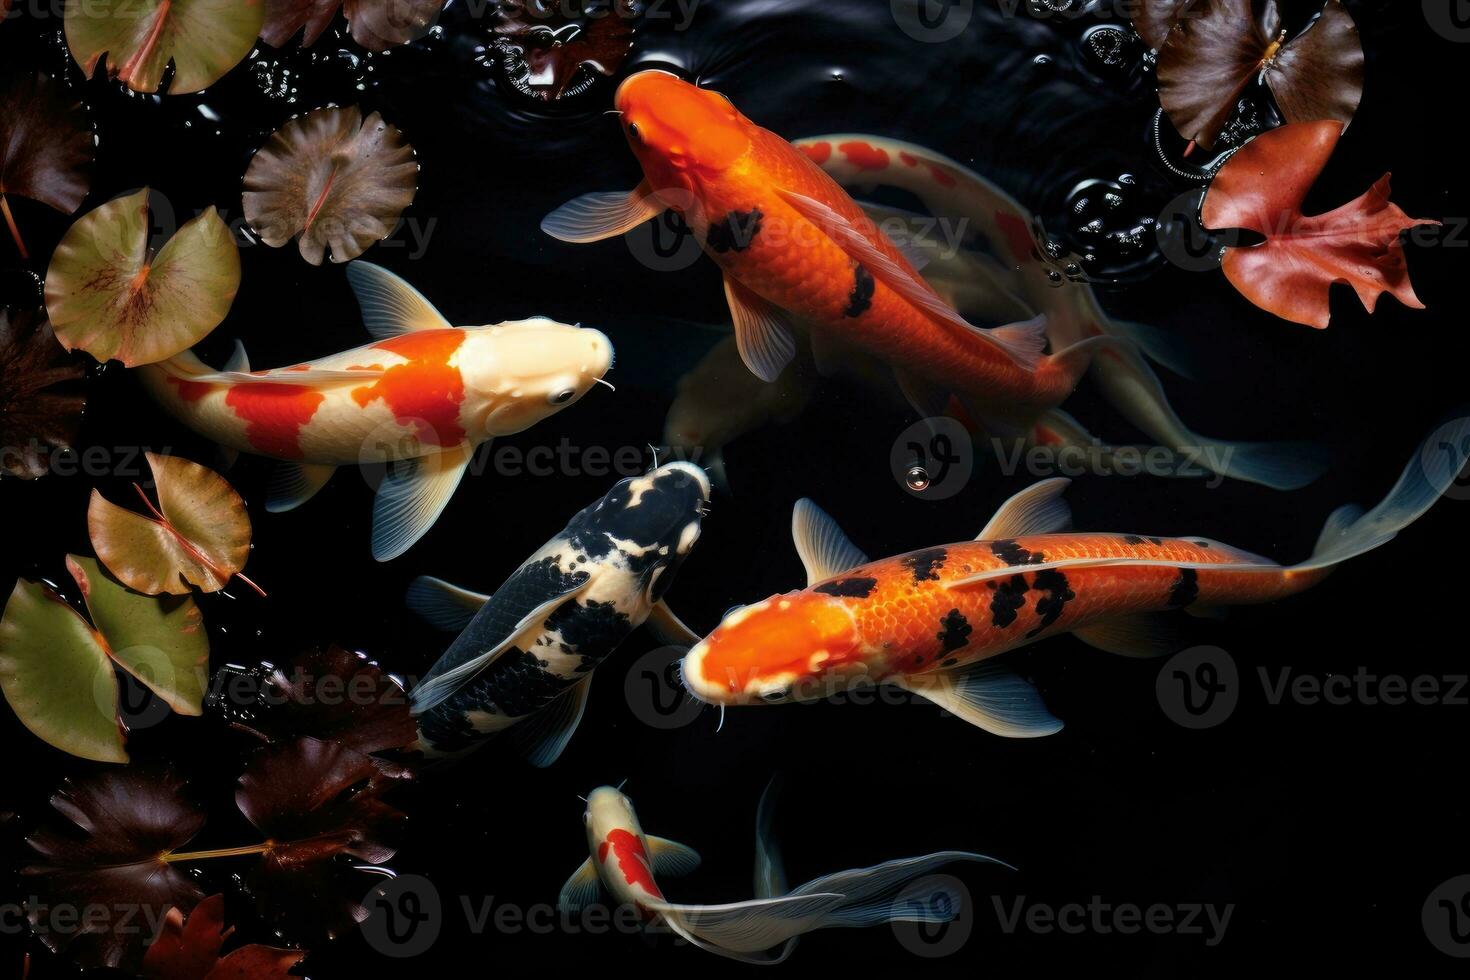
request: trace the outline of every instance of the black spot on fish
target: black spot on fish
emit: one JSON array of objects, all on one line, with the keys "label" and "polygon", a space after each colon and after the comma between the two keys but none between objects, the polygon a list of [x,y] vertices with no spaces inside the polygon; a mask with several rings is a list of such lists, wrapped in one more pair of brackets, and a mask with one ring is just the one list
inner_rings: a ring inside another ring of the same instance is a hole
[{"label": "black spot on fish", "polygon": [[585,604],[574,601],[559,606],[546,620],[546,629],[560,634],[563,641],[563,652],[583,654],[583,660],[577,671],[591,670],[633,630],[626,614],[618,611],[612,602],[591,601]]},{"label": "black spot on fish", "polygon": [[943,667],[949,667],[953,666],[958,663],[957,658],[949,658],[944,661],[941,665]]},{"label": "black spot on fish", "polygon": [[1209,549],[1211,545],[1208,541],[1198,540],[1193,542],[1196,546],[1202,549]]},{"label": "black spot on fish", "polygon": [[869,577],[856,577],[842,579],[816,587],[815,592],[836,597],[867,598],[876,587],[877,579]]},{"label": "black spot on fish", "polygon": [[902,564],[911,570],[915,584],[927,580],[938,580],[937,570],[943,566],[947,557],[947,551],[943,548],[932,548],[902,558]]},{"label": "black spot on fish", "polygon": [[940,620],[940,630],[936,637],[941,641],[945,652],[950,652],[964,647],[974,629],[956,607]]},{"label": "black spot on fish", "polygon": [[1018,544],[1015,540],[1007,539],[992,542],[990,546],[996,557],[1010,566],[1018,566],[1043,563],[1045,559],[1044,553],[1038,552],[1033,553]]},{"label": "black spot on fish", "polygon": [[1134,535],[1128,535],[1124,537],[1125,543],[1132,546],[1138,546],[1144,544],[1144,538]]},{"label": "black spot on fish", "polygon": [[729,211],[723,221],[715,222],[710,225],[707,236],[707,243],[716,253],[741,252],[749,248],[760,231],[763,223],[763,214],[757,207],[747,212]]},{"label": "black spot on fish", "polygon": [[993,626],[1006,627],[1015,622],[1019,610],[1025,606],[1025,597],[1028,587],[1024,575],[1016,574],[1006,583],[989,582],[990,586],[994,591],[990,605]]},{"label": "black spot on fish", "polygon": [[1035,636],[1055,623],[1062,614],[1066,603],[1076,598],[1076,594],[1069,588],[1066,576],[1054,569],[1047,569],[1037,573],[1033,581],[1033,588],[1049,593],[1036,602],[1036,612],[1041,618],[1039,625],[1027,634],[1028,638]]},{"label": "black spot on fish", "polygon": [[845,317],[854,318],[858,317],[871,308],[872,302],[876,287],[876,283],[873,277],[866,267],[860,263],[856,263],[854,273],[854,285],[849,297],[848,305],[844,312]]},{"label": "black spot on fish", "polygon": [[1196,570],[1191,568],[1181,568],[1179,578],[1171,588],[1168,599],[1168,606],[1181,608],[1186,607],[1196,601],[1199,595],[1198,574]]},{"label": "black spot on fish", "polygon": [[1156,546],[1162,546],[1164,542],[1162,538],[1156,537],[1150,537],[1148,540]]}]

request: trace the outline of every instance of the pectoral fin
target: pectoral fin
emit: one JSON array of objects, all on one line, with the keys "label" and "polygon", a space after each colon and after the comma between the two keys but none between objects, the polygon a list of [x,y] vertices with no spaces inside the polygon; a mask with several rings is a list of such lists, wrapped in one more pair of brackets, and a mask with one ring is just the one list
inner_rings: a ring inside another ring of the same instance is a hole
[{"label": "pectoral fin", "polygon": [[348,265],[346,274],[358,300],[366,328],[377,339],[382,340],[419,330],[449,329],[453,327],[420,292],[400,277],[372,263],[355,261]]},{"label": "pectoral fin", "polygon": [[464,589],[434,577],[423,576],[414,580],[407,591],[406,602],[410,609],[434,627],[447,632],[458,632],[465,628],[479,610],[492,597]]},{"label": "pectoral fin", "polygon": [[515,726],[511,731],[512,742],[531,764],[539,768],[549,767],[560,757],[578,726],[584,713],[590,689],[591,674],[589,674],[538,712]]},{"label": "pectoral fin", "polygon": [[589,856],[564,884],[559,894],[558,909],[570,912],[576,912],[596,902],[600,894],[600,882],[592,860]]},{"label": "pectoral fin", "polygon": [[692,873],[701,864],[701,858],[697,851],[683,844],[662,837],[647,835],[645,841],[652,864],[653,871],[660,876],[682,876]]},{"label": "pectoral fin", "polygon": [[868,562],[868,557],[850,541],[836,522],[811,500],[803,498],[793,507],[792,532],[798,554],[806,570],[808,586],[828,579]]},{"label": "pectoral fin", "polygon": [[734,280],[727,276],[724,282],[726,295],[733,321],[738,348],[743,361],[756,376],[767,382],[774,382],[795,355],[795,342],[791,328],[783,311]]},{"label": "pectoral fin", "polygon": [[988,732],[1006,737],[1027,738],[1053,734],[1062,728],[1062,723],[1048,712],[1038,693],[1031,684],[1012,672],[988,663],[956,671],[947,671],[909,676],[892,682],[930,701],[959,718]]},{"label": "pectoral fin", "polygon": [[338,468],[333,465],[283,463],[278,464],[267,487],[266,510],[271,513],[281,513],[290,511],[300,506],[313,497],[327,483]]},{"label": "pectoral fin", "polygon": [[660,642],[670,646],[694,647],[702,638],[683,622],[663,600],[653,606],[644,625]]},{"label": "pectoral fin", "polygon": [[1150,658],[1170,655],[1186,647],[1189,639],[1171,614],[1145,613],[1112,618],[1075,631],[1077,638],[1099,650],[1117,655],[1138,658]]},{"label": "pectoral fin", "polygon": [[632,192],[603,192],[586,194],[572,200],[553,211],[542,220],[541,228],[546,234],[568,243],[590,243],[622,235],[667,210],[653,198],[646,184],[642,184]]},{"label": "pectoral fin", "polygon": [[380,486],[375,502],[372,549],[375,560],[385,562],[404,554],[433,526],[459,484],[473,454],[473,446],[465,445],[439,453],[394,464]]}]

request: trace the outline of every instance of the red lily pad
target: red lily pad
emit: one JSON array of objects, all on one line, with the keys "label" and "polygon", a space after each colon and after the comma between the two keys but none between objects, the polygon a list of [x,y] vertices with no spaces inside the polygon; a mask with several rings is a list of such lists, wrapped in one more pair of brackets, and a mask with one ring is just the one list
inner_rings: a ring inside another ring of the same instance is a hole
[{"label": "red lily pad", "polygon": [[81,104],[69,95],[65,88],[43,73],[8,73],[0,85],[0,212],[23,260],[30,257],[7,198],[11,194],[40,202],[69,215],[80,207],[90,187],[90,172],[95,146],[90,119]]},{"label": "red lily pad", "polygon": [[225,901],[222,893],[201,900],[187,917],[177,906],[169,910],[156,937],[143,958],[141,972],[145,980],[269,980],[283,980],[290,975],[290,971],[305,955],[304,951],[278,948],[257,944],[242,946],[221,957],[221,949],[234,930],[224,923]]},{"label": "red lily pad", "polygon": [[320,266],[329,247],[333,263],[348,262],[391,234],[403,212],[413,201],[417,188],[418,167],[414,151],[400,132],[374,112],[364,120],[358,107],[321,109],[287,123],[257,152],[245,175],[244,214],[264,242],[278,248],[298,236],[300,253],[310,263]]},{"label": "red lily pad", "polygon": [[368,912],[359,902],[366,893],[363,876],[338,858],[348,857],[378,866],[396,854],[394,841],[408,818],[382,801],[380,796],[404,777],[383,771],[370,757],[337,743],[304,738],[285,745],[261,750],[239,780],[236,798],[239,809],[271,843],[245,881],[263,915],[282,926],[335,938],[366,918]]},{"label": "red lily pad", "polygon": [[221,591],[244,567],[250,554],[251,524],[243,499],[224,478],[212,470],[183,458],[147,453],[160,505],[156,509],[140,487],[134,486],[152,516],[145,516],[110,503],[94,489],[88,513],[89,534],[93,547],[110,572],[135,591],[150,595],[187,595],[196,587],[207,593]]},{"label": "red lily pad", "polygon": [[231,308],[241,279],[240,255],[232,234],[213,207],[186,223],[154,256],[149,246],[148,189],[107,203],[76,221],[56,249],[46,276],[46,304],[56,336],[68,350],[82,349],[101,362],[116,358],[131,367],[163,361],[191,347],[221,323]]},{"label": "red lily pad", "polygon": [[[204,810],[184,798],[184,780],[175,773],[130,767],[66,780],[50,802],[58,818],[38,828],[26,839],[38,862],[22,869],[35,900],[27,905],[27,915],[38,938],[55,952],[65,952],[85,968],[112,967],[135,970],[142,959],[144,943],[153,938],[149,927],[170,909],[193,910],[204,893],[166,857],[198,834],[205,821]],[[105,918],[86,929],[68,928],[53,916],[63,910],[101,909]]]},{"label": "red lily pad", "polygon": [[368,50],[378,52],[413,41],[425,35],[436,21],[445,4],[445,0],[266,0],[266,19],[260,36],[268,44],[279,49],[304,30],[302,45],[308,47],[315,43],[334,19],[340,7],[346,18],[354,41]]},{"label": "red lily pad", "polygon": [[1390,201],[1390,176],[1386,175],[1361,197],[1326,214],[1304,216],[1301,205],[1331,156],[1343,131],[1342,123],[1329,120],[1285,126],[1257,137],[1230,158],[1216,175],[1202,206],[1202,222],[1210,230],[1247,229],[1266,237],[1260,244],[1226,249],[1222,269],[1238,291],[1256,305],[1283,318],[1321,329],[1330,323],[1330,285],[1341,282],[1353,287],[1368,312],[1374,312],[1379,297],[1387,291],[1411,308],[1424,309],[1412,287],[1400,235],[1402,230],[1439,221],[1411,218]]},{"label": "red lily pad", "polygon": [[333,645],[325,650],[315,649],[302,654],[287,668],[275,668],[267,678],[257,708],[247,721],[234,721],[231,725],[267,742],[277,743],[307,736],[337,743],[364,754],[405,747],[415,739],[416,729],[405,691],[376,664],[361,655]]},{"label": "red lily pad", "polygon": [[64,21],[66,39],[74,58],[90,78],[105,55],[106,73],[137,92],[157,93],[170,62],[175,70],[169,91],[176,94],[198,92],[222,78],[251,52],[264,24],[265,6],[260,0],[65,0]]},{"label": "red lily pad", "polygon": [[0,448],[0,470],[24,479],[36,479],[49,472],[49,456],[52,450],[70,448],[77,435],[86,401],[80,386],[86,372],[57,341],[44,311],[11,312],[0,308]]},{"label": "red lily pad", "polygon": [[1254,15],[1252,0],[1215,0],[1207,5],[1191,6],[1179,14],[1159,53],[1158,72],[1161,104],[1182,136],[1209,149],[1230,118],[1242,93],[1257,79],[1264,80],[1288,124],[1329,119],[1350,123],[1362,98],[1364,55],[1356,25],[1339,0],[1328,0],[1318,18],[1295,38],[1287,39],[1276,0],[1265,0],[1258,17]]}]

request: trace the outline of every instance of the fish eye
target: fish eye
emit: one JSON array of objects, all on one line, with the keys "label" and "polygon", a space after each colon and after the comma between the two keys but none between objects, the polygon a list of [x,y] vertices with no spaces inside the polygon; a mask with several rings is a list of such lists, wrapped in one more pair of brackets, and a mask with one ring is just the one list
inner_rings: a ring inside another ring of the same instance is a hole
[{"label": "fish eye", "polygon": [[642,134],[637,124],[633,122],[629,122],[627,125],[627,130],[630,137],[635,141],[642,142]]},{"label": "fish eye", "polygon": [[548,397],[548,403],[555,405],[563,405],[568,403],[575,397],[576,393],[575,389],[564,389],[553,394]]},{"label": "fish eye", "polygon": [[784,700],[787,696],[787,692],[783,690],[778,690],[765,693],[761,696],[764,701],[773,703]]}]

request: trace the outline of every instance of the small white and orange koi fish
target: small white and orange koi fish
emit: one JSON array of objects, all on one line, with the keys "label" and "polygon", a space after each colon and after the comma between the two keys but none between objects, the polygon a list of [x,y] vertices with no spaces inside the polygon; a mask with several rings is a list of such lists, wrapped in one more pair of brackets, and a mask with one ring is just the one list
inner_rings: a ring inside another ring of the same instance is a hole
[{"label": "small white and orange koi fish", "polygon": [[403,554],[431,528],[456,489],[477,448],[498,436],[519,433],[576,402],[603,378],[614,362],[611,342],[599,331],[539,318],[475,327],[454,328],[414,287],[378,266],[356,261],[347,270],[374,343],[349,351],[273,370],[252,371],[241,345],[224,369],[215,372],[190,352],[139,370],[144,385],[161,406],[192,429],[230,450],[268,456],[285,464],[268,492],[267,510],[278,513],[296,508],[316,494],[340,465],[390,464],[375,501],[372,551],[383,562]]},{"label": "small white and orange koi fish", "polygon": [[603,786],[588,794],[584,820],[590,856],[563,886],[558,906],[572,912],[595,902],[603,890],[616,905],[635,908],[651,926],[666,927],[695,946],[725,957],[759,965],[779,964],[791,954],[798,936],[824,928],[856,928],[895,922],[937,923],[949,921],[959,913],[963,899],[954,888],[939,882],[919,896],[907,894],[904,886],[944,865],[962,861],[1009,866],[985,855],[961,851],[945,851],[827,875],[781,894],[784,876],[764,818],[757,825],[757,882],[763,898],[717,906],[669,903],[654,875],[676,876],[690,873],[701,864],[698,853],[683,844],[644,833],[630,800],[618,788]]}]

